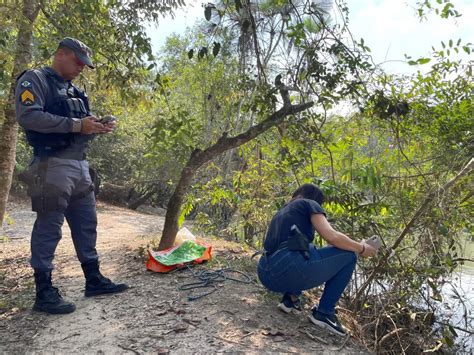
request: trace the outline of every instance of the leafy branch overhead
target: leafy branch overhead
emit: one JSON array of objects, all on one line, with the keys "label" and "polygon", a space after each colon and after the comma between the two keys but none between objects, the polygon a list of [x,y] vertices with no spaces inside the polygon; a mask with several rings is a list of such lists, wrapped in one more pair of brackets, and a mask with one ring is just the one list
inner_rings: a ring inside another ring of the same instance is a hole
[{"label": "leafy branch overhead", "polygon": [[[45,17],[39,18],[38,27],[43,29],[37,33],[38,47],[43,59],[49,58],[55,49],[55,45],[59,39],[66,36],[77,37],[94,49],[94,60],[97,64],[96,80],[90,83],[91,86],[115,83],[127,93],[124,97],[133,95],[133,90],[127,90],[132,83],[143,81],[141,70],[146,66],[149,70],[155,67],[154,63],[156,59],[152,51],[151,44],[145,26],[145,22],[159,23],[161,17],[172,15],[175,8],[183,5],[183,1],[168,0],[159,2],[125,1],[118,0],[106,4],[99,2],[72,2],[50,1],[41,3],[41,10]],[[72,16],[63,16],[64,12]]]},{"label": "leafy branch overhead", "polygon": [[[226,151],[238,147],[286,120],[290,123],[305,110],[317,104],[327,110],[342,99],[352,98],[358,101],[366,90],[363,75],[371,67],[364,49],[359,47],[357,43],[343,40],[348,30],[345,26],[332,24],[326,10],[308,1],[297,2],[291,6],[285,3],[262,4],[245,1],[210,3],[204,5],[204,21],[199,27],[203,33],[191,33],[180,43],[178,39],[169,42],[170,53],[185,52],[185,56],[166,56],[160,76],[166,77],[166,83],[161,81],[161,99],[166,107],[159,115],[153,130],[154,151],[149,153],[148,157],[172,157],[183,164],[180,180],[170,201],[160,249],[171,245],[177,230],[181,203],[197,169]],[[183,88],[179,81],[184,75],[191,86]],[[274,78],[274,85],[268,78]],[[209,47],[213,55],[209,56]],[[197,51],[197,60],[193,61]]]}]

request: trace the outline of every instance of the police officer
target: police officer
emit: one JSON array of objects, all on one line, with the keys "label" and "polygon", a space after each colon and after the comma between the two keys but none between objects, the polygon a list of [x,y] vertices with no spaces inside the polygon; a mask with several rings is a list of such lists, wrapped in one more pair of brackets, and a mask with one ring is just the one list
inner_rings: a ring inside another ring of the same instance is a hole
[{"label": "police officer", "polygon": [[15,95],[15,104],[18,123],[24,128],[28,142],[33,147],[34,158],[24,175],[28,183],[28,193],[32,200],[32,208],[37,214],[31,237],[31,265],[34,270],[36,290],[35,310],[53,314],[72,313],[76,305],[63,299],[57,288],[52,286],[51,277],[55,250],[61,237],[61,229],[65,217],[70,228],[75,249],[86,279],[85,297],[121,292],[129,287],[125,284],[116,284],[102,275],[99,269],[99,259],[96,249],[97,224],[96,205],[94,190],[85,153],[89,143],[97,134],[104,134],[112,132],[116,126],[114,122],[102,124],[90,111],[87,95],[70,82],[81,73],[86,65],[93,69],[90,49],[77,39],[64,38],[59,44],[51,66],[26,71],[18,77]]}]

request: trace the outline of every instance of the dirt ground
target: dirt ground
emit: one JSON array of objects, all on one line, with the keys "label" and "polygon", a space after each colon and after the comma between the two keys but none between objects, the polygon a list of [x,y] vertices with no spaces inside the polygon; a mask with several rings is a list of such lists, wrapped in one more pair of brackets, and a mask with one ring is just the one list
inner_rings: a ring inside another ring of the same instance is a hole
[{"label": "dirt ground", "polygon": [[0,353],[12,354],[31,353],[136,353],[204,353],[227,352],[338,353],[367,353],[366,349],[357,344],[352,338],[335,337],[309,323],[307,316],[311,307],[310,296],[306,296],[304,315],[287,315],[275,308],[280,296],[266,291],[256,280],[256,261],[250,260],[250,251],[245,251],[236,243],[206,239],[213,247],[213,261],[195,270],[205,268],[213,270],[228,266],[244,272],[252,278],[251,284],[227,280],[220,285],[217,291],[196,301],[188,301],[186,292],[178,290],[178,286],[194,281],[189,270],[175,272],[168,274],[156,274],[146,270],[144,251],[151,240],[161,233],[164,217],[140,213],[102,203],[98,204],[98,249],[101,257],[103,273],[114,280],[127,282],[132,288],[121,294],[88,298],[83,297],[84,281],[80,265],[76,258],[67,223],[63,229],[63,238],[56,253],[53,279],[65,298],[76,303],[76,312],[66,315],[48,315],[30,310],[34,300],[34,288],[29,263],[29,236],[35,217],[26,200],[16,198],[8,204],[8,223],[0,232],[0,237],[7,235],[0,244]]}]

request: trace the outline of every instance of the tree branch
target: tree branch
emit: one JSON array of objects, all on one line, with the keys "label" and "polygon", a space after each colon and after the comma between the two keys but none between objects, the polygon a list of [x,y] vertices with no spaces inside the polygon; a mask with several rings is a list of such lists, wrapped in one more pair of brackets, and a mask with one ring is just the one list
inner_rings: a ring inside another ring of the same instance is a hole
[{"label": "tree branch", "polygon": [[196,162],[195,164],[199,166],[221,153],[239,146],[253,139],[270,128],[279,124],[283,121],[285,117],[304,111],[313,106],[313,101],[296,105],[285,105],[279,110],[275,112],[262,122],[251,127],[246,131],[234,137],[228,137],[225,135],[219,138],[215,144],[202,151],[200,151],[195,154]]},{"label": "tree branch", "polygon": [[262,75],[263,77],[263,82],[266,83],[266,77],[264,68],[261,62],[259,44],[258,45],[257,32],[255,19],[254,17],[251,9],[251,5],[249,0],[246,0],[246,5],[251,24],[252,30],[252,34],[257,62],[259,80]]},{"label": "tree branch", "polygon": [[372,281],[382,267],[387,263],[392,252],[398,247],[414,225],[418,219],[427,209],[436,196],[440,195],[450,188],[459,180],[463,177],[470,174],[474,168],[474,158],[472,158],[457,175],[441,187],[435,191],[430,192],[425,198],[423,202],[393,244],[392,247],[387,249],[384,254],[380,257],[377,265],[368,278],[358,291],[354,299],[354,301],[360,298]]}]

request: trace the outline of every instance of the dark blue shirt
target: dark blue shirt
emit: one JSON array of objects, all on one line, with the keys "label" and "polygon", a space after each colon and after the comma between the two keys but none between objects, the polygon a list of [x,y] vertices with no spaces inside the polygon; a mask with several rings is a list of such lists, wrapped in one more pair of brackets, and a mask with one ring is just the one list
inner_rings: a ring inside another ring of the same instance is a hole
[{"label": "dark blue shirt", "polygon": [[325,212],[319,204],[313,200],[299,198],[290,202],[275,214],[270,223],[264,242],[264,248],[268,253],[272,253],[276,251],[281,243],[287,240],[292,226],[297,225],[300,230],[307,238],[310,244],[313,240],[315,231],[311,222],[311,214],[325,214]]},{"label": "dark blue shirt", "polygon": [[[62,149],[62,153],[71,152],[84,152],[88,147],[89,143],[95,136],[95,134],[90,135],[80,134],[81,128],[81,117],[68,117],[69,111],[63,106],[54,105],[60,97],[63,101],[71,96],[78,98],[78,89],[74,87],[71,82],[64,79],[52,67],[43,67],[45,68],[29,70],[19,77],[17,84],[15,93],[16,97],[15,104],[17,120],[22,127],[27,131],[31,131],[30,136],[35,142],[43,142],[39,145],[50,145],[52,140],[70,140],[70,144]],[[53,107],[60,111],[65,112],[50,112]],[[35,155],[38,155],[37,147],[35,147]],[[73,139],[69,138],[74,133]],[[50,92],[54,88],[55,92]],[[90,111],[86,115],[91,115]],[[49,137],[44,134],[50,134]]]},{"label": "dark blue shirt", "polygon": [[[50,89],[48,83],[49,78],[45,74],[49,74],[57,80],[58,90],[60,85],[65,96],[70,83],[64,79],[50,67],[46,67],[40,70],[35,69],[27,71],[20,77],[17,83],[15,95],[16,96],[15,105],[17,119],[20,125],[25,129],[43,133],[60,133],[81,132],[81,122],[75,124],[73,119],[71,118],[50,113],[45,110],[46,101],[47,97],[52,95],[49,91]],[[22,98],[25,93],[30,95],[30,99],[25,102]]]}]

